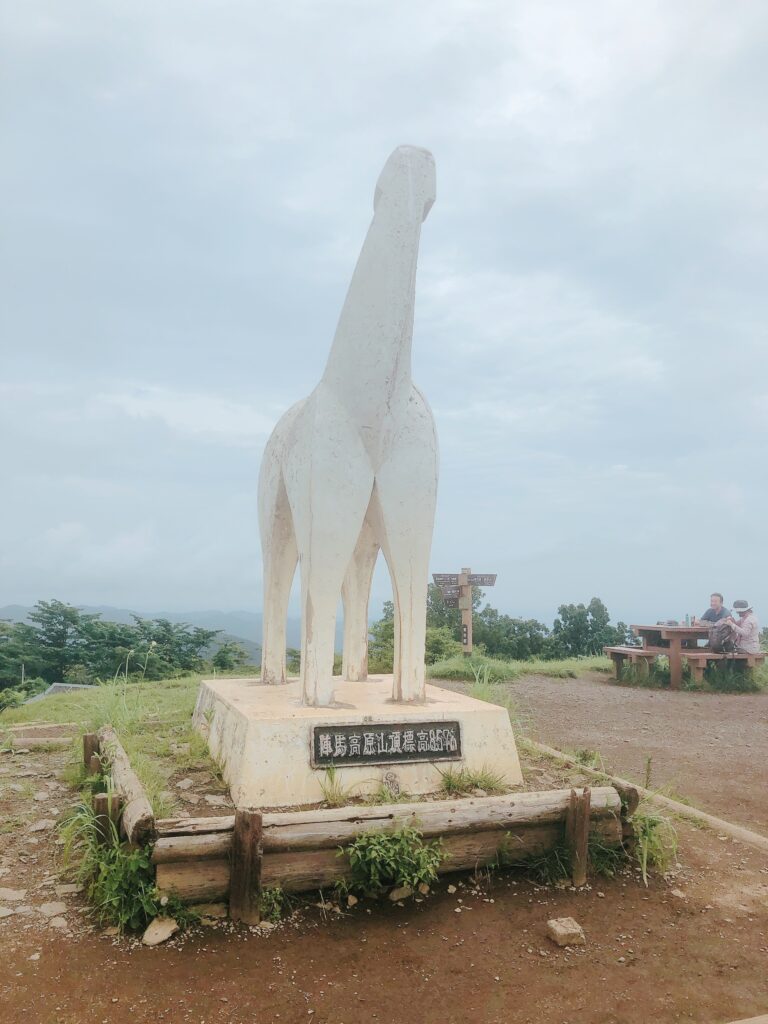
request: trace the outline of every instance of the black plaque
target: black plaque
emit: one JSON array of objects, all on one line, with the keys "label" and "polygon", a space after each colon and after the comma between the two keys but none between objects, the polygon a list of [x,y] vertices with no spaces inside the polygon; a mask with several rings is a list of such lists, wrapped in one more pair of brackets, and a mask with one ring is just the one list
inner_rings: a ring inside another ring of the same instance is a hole
[{"label": "black plaque", "polygon": [[446,607],[454,608],[458,608],[459,604],[459,597],[457,596],[455,597],[447,597],[443,598],[443,602]]},{"label": "black plaque", "polygon": [[440,587],[449,586],[457,586],[459,582],[458,574],[445,574],[435,573],[433,576],[434,583]]},{"label": "black plaque", "polygon": [[462,757],[460,724],[456,721],[423,722],[349,725],[318,725],[313,728],[312,749],[312,764],[316,767],[341,767],[359,765],[458,760]]},{"label": "black plaque", "polygon": [[443,586],[440,588],[443,598],[456,597],[460,596],[461,587],[457,586]]},{"label": "black plaque", "polygon": [[497,574],[476,574],[474,573],[469,575],[468,579],[471,586],[488,587],[494,586],[497,578]]}]

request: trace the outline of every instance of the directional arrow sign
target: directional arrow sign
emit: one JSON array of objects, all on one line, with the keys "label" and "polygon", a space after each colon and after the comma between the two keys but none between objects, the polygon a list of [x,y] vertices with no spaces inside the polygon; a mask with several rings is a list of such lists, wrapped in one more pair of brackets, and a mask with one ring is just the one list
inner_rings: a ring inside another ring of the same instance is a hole
[{"label": "directional arrow sign", "polygon": [[443,574],[435,573],[433,575],[433,579],[436,585],[440,587],[449,586],[458,586],[459,580],[458,574]]},{"label": "directional arrow sign", "polygon": [[474,586],[485,587],[489,587],[494,586],[497,578],[497,574],[476,574],[474,573],[469,575],[468,579],[470,584]]}]

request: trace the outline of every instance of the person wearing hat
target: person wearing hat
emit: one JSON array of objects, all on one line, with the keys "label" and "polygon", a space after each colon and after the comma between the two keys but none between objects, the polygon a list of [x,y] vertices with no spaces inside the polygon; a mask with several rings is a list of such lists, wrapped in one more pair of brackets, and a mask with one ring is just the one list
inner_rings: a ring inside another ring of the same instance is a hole
[{"label": "person wearing hat", "polygon": [[744,600],[735,600],[733,604],[733,611],[739,614],[738,622],[732,616],[728,618],[735,636],[738,653],[756,654],[761,652],[760,641],[760,628],[755,615],[748,601]]}]

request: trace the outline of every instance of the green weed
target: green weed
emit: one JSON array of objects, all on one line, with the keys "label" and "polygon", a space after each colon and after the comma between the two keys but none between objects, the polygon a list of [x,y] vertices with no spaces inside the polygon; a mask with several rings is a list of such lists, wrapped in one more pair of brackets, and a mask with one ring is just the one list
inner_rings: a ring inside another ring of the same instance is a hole
[{"label": "green weed", "polygon": [[436,879],[438,869],[444,857],[441,840],[425,842],[420,832],[412,826],[406,826],[396,831],[370,831],[362,833],[345,849],[340,849],[338,856],[347,856],[351,870],[351,878],[348,884],[350,890],[379,895],[393,887],[408,886],[415,890],[422,883],[429,885]]},{"label": "green weed", "polygon": [[329,807],[334,808],[346,805],[352,797],[352,787],[345,787],[340,780],[338,773],[338,769],[333,766],[329,766],[324,772],[323,776],[319,777],[319,782],[324,801]]},{"label": "green weed", "polygon": [[262,891],[259,897],[259,909],[261,919],[274,923],[278,923],[291,909],[291,902],[289,898],[280,887],[274,887]]},{"label": "green weed", "polygon": [[648,886],[648,876],[650,869],[663,873],[676,858],[678,847],[678,838],[676,830],[668,817],[652,812],[642,805],[632,817],[635,833],[635,849],[644,884]]},{"label": "green weed", "polygon": [[447,796],[462,795],[470,793],[476,789],[484,790],[487,794],[500,794],[508,791],[504,776],[486,766],[479,769],[471,769],[467,767],[456,768],[452,766],[442,769],[436,766],[442,780],[442,790]]}]

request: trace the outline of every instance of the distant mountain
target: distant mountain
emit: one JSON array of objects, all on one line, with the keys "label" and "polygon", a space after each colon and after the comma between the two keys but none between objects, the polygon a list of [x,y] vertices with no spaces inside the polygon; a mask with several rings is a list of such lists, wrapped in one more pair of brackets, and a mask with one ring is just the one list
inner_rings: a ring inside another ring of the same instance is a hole
[{"label": "distant mountain", "polygon": [[[106,606],[76,605],[83,612],[100,615],[103,620],[127,624],[131,624],[133,614],[149,619],[163,618],[175,623],[185,623],[192,626],[223,631],[221,639],[230,639],[243,643],[252,658],[258,658],[263,633],[262,614],[243,611],[226,612],[211,610],[184,612],[150,612]],[[31,606],[7,605],[0,608],[0,620],[5,619],[17,622],[27,622]],[[300,618],[289,618],[287,624],[287,646],[299,648],[300,644]]]}]

